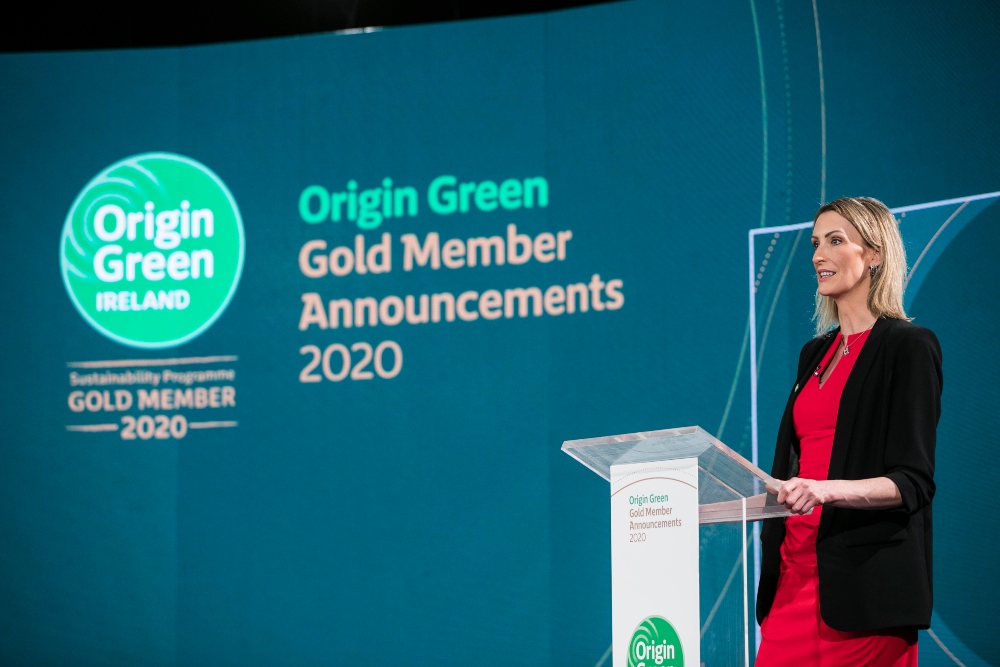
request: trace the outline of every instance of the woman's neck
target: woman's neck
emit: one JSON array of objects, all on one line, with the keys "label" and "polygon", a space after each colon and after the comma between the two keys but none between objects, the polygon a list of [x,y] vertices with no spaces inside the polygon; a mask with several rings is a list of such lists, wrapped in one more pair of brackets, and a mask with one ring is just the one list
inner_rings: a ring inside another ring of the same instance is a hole
[{"label": "woman's neck", "polygon": [[869,311],[867,304],[867,298],[861,303],[855,303],[853,299],[843,299],[837,301],[838,319],[840,324],[842,335],[849,336],[864,331],[871,327],[878,318]]}]

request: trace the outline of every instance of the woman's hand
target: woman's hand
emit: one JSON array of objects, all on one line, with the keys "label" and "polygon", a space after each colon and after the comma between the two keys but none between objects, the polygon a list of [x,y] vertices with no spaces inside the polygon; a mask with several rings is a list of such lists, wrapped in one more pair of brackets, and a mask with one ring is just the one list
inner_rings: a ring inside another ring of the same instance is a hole
[{"label": "woman's hand", "polygon": [[821,481],[794,477],[786,481],[775,479],[773,484],[769,483],[766,488],[771,492],[777,494],[777,502],[783,505],[794,514],[806,514],[814,507],[822,505],[856,509],[888,509],[902,506],[902,497],[895,483],[890,479],[885,477],[856,480],[831,480]]},{"label": "woman's hand", "polygon": [[828,500],[826,490],[827,482],[794,477],[786,481],[774,480],[780,484],[777,488],[768,487],[771,491],[777,493],[777,502],[783,505],[794,514],[808,514],[814,507],[822,505]]}]

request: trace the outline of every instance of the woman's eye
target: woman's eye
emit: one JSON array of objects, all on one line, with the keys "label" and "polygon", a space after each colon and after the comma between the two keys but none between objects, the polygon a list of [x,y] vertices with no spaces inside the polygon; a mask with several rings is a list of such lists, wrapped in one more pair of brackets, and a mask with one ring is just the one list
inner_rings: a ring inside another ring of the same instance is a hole
[{"label": "woman's eye", "polygon": [[841,240],[836,238],[832,239],[831,240],[831,244],[837,245],[841,244]]}]

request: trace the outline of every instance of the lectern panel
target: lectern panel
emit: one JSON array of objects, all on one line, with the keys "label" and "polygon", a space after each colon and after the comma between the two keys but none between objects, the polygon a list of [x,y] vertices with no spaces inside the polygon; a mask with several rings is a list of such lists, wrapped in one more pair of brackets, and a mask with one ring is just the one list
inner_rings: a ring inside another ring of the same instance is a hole
[{"label": "lectern panel", "polygon": [[699,483],[699,522],[704,524],[742,520],[742,499],[747,498],[747,521],[753,521],[790,515],[787,509],[777,503],[776,494],[769,490],[777,487],[775,480],[743,457],[698,426],[686,427],[570,441],[564,442],[561,449],[610,482],[612,465],[637,464],[691,458],[698,459]]}]

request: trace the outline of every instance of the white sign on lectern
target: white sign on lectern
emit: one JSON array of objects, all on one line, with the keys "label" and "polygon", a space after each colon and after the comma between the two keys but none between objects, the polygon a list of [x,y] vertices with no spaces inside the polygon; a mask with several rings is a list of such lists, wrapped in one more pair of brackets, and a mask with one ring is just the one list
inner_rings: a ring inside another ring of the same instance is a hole
[{"label": "white sign on lectern", "polygon": [[696,457],[655,463],[611,465],[612,641],[614,647],[629,646],[627,653],[616,649],[612,655],[612,667],[626,667],[629,663],[653,665],[687,664],[699,665],[698,496],[698,470]]}]

